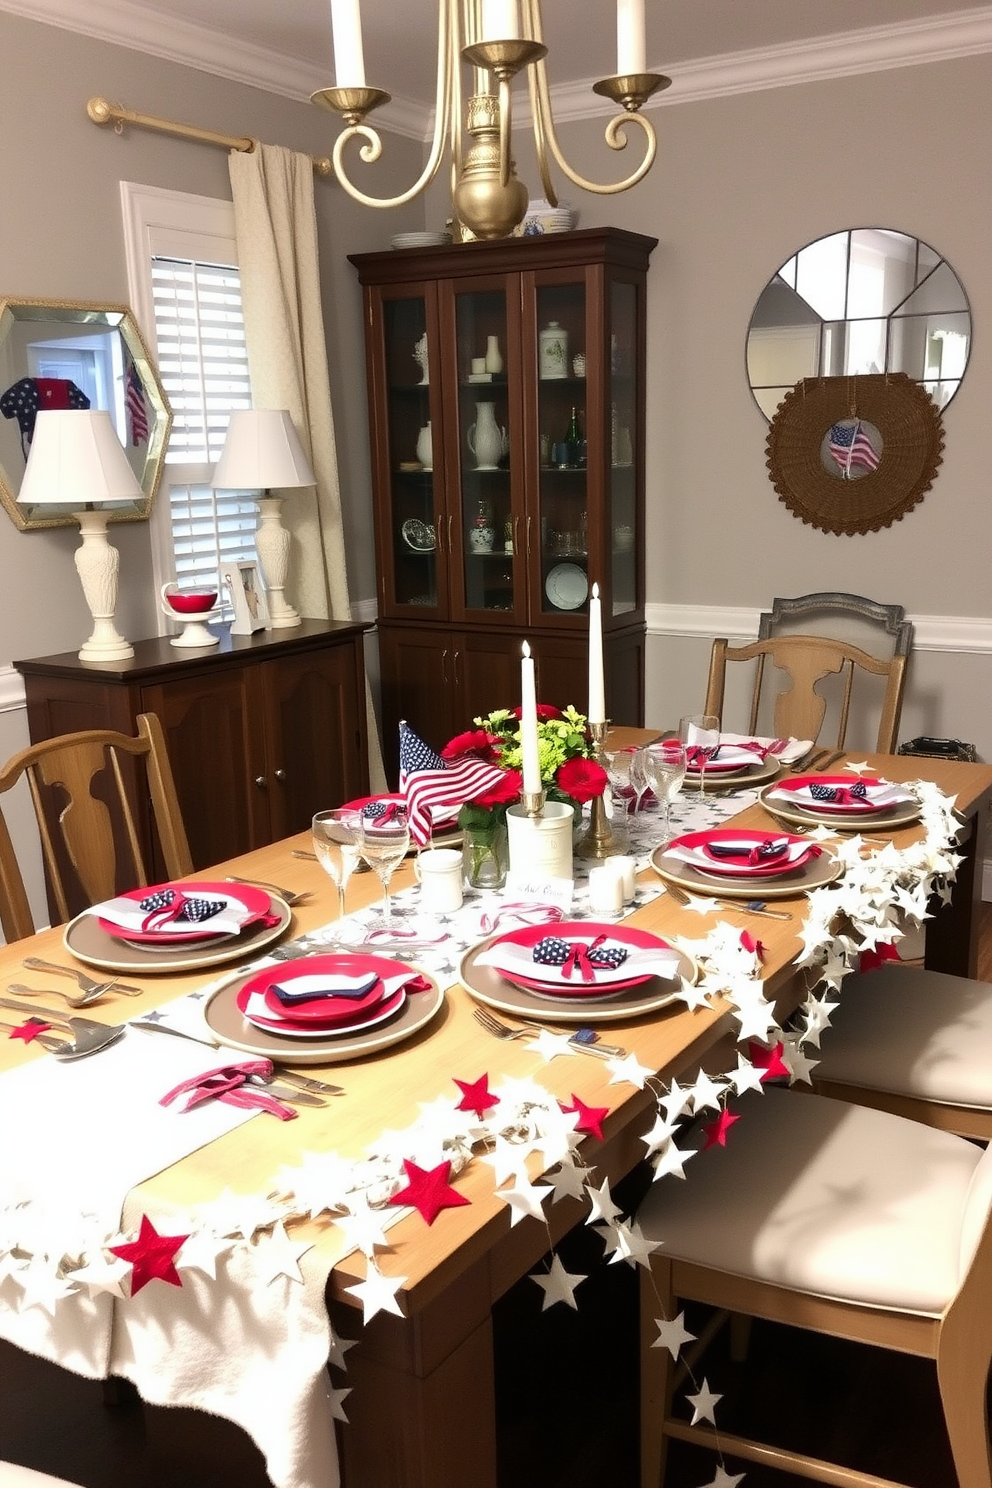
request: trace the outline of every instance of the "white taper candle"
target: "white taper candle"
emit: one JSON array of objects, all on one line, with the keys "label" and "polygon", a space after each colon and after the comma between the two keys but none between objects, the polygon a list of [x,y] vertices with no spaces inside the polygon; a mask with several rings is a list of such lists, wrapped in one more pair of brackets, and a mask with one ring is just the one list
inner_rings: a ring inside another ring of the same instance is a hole
[{"label": "white taper candle", "polygon": [[521,679],[521,733],[522,755],[522,783],[524,793],[537,794],[542,790],[538,733],[538,726],[534,664],[528,643],[524,641],[522,646]]},{"label": "white taper candle", "polygon": [[331,0],[331,18],[333,41],[336,86],[340,88],[355,87],[364,87],[366,83],[361,24],[360,0]]},{"label": "white taper candle", "polygon": [[588,701],[587,716],[589,723],[603,723],[606,719],[601,604],[598,583],[593,583],[589,607]]},{"label": "white taper candle", "polygon": [[515,39],[519,37],[519,26],[517,8],[517,0],[482,0],[482,30],[481,37],[482,41]]},{"label": "white taper candle", "polygon": [[645,0],[617,0],[617,75],[622,76],[645,73],[646,67]]}]

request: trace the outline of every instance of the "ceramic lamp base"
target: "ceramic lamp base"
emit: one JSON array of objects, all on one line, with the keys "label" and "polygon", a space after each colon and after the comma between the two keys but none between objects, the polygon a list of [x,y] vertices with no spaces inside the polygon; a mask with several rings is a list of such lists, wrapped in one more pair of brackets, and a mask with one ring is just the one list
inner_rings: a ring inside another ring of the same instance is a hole
[{"label": "ceramic lamp base", "polygon": [[134,656],[133,647],[116,630],[114,619],[118,591],[119,553],[107,540],[107,511],[92,510],[75,513],[80,525],[82,541],[75,554],[75,562],[87,603],[94,621],[94,631],[78,653],[80,661],[109,662],[129,659]]}]

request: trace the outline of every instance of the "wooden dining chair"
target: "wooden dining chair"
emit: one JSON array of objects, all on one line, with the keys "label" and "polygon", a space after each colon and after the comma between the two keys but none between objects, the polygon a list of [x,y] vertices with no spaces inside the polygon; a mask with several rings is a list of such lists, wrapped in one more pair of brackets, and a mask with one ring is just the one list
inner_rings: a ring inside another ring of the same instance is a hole
[{"label": "wooden dining chair", "polygon": [[79,1488],[79,1486],[67,1480],[8,1462],[0,1462],[0,1488]]},{"label": "wooden dining chair", "polygon": [[[111,898],[122,890],[150,883],[145,847],[154,824],[166,876],[174,879],[191,873],[193,866],[161,725],[155,713],[137,717],[138,734],[134,737],[109,730],[93,730],[63,735],[32,745],[13,756],[0,771],[0,796],[26,777],[37,821],[46,873],[59,921],[68,920],[81,892],[87,905]],[[8,942],[35,933],[32,917],[6,825],[0,819],[0,925]]]},{"label": "wooden dining chair", "polygon": [[992,1138],[992,986],[988,983],[888,961],[874,970],[846,976],[830,1026],[822,1032],[811,1083],[819,1093],[893,1112],[986,1143]]},{"label": "wooden dining chair", "polygon": [[768,1087],[741,1100],[725,1146],[699,1153],[687,1167],[686,1182],[660,1181],[649,1194],[637,1216],[647,1240],[661,1242],[641,1276],[641,1488],[661,1486],[668,1440],[681,1439],[822,1483],[897,1488],[889,1480],[725,1431],[701,1421],[694,1425],[673,1408],[675,1366],[655,1322],[676,1319],[683,1299],[935,1361],[938,1386],[959,1488],[992,1488],[992,1470],[986,1414],[986,1383],[992,1350],[992,1224],[992,1150],[889,1112]]},{"label": "wooden dining chair", "polygon": [[[885,679],[875,742],[859,744],[889,754],[895,750],[905,682],[906,656],[898,653],[885,660],[874,657],[855,645],[821,636],[785,635],[732,647],[724,637],[713,641],[704,712],[724,720],[727,668],[729,663],[751,663],[751,694],[748,733],[767,731],[778,737],[808,738],[819,743],[830,702],[836,717],[834,748],[845,748],[854,687],[859,678],[870,676]],[[831,699],[819,684],[837,676],[839,697]],[[769,710],[770,694],[775,696]]]}]

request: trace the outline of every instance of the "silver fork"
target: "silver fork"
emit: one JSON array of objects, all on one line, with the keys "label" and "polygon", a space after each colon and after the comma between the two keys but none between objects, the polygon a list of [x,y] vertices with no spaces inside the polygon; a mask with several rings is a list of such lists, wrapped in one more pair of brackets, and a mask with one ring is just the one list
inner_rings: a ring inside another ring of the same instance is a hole
[{"label": "silver fork", "polygon": [[[755,900],[741,901],[717,898],[716,903],[721,907],[741,913],[759,915],[786,921],[792,920],[793,916],[791,912],[772,910]],[[691,896],[680,886],[674,884],[666,879],[665,884],[666,892],[679,904],[684,907],[692,905]]]},{"label": "silver fork", "polygon": [[[514,1028],[504,1023],[484,1008],[476,1007],[473,1011],[473,1016],[488,1033],[501,1040],[511,1040],[524,1037],[532,1037],[537,1033],[544,1031],[543,1025],[520,1020],[523,1026]],[[600,1042],[591,1044],[581,1040],[577,1034],[571,1034],[568,1040],[578,1052],[590,1054],[595,1057],[606,1059],[626,1057],[627,1051],[619,1046]]]},{"label": "silver fork", "polygon": [[231,875],[227,875],[225,881],[259,888],[272,893],[283,900],[289,906],[304,902],[312,897],[312,891],[294,892],[268,882]]},{"label": "silver fork", "polygon": [[52,963],[37,957],[29,956],[23,959],[22,965],[29,969],[49,971],[56,974],[73,978],[81,990],[96,996],[113,990],[132,996],[139,996],[143,993],[141,988],[121,983],[117,977],[107,981],[98,981],[78,969],[57,963]]}]

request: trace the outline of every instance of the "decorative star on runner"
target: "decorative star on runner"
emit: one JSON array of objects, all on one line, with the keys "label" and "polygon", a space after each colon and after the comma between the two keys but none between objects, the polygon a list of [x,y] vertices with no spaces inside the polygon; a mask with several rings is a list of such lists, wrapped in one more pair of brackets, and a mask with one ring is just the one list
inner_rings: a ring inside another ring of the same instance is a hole
[{"label": "decorative star on runner", "polygon": [[52,1025],[41,1020],[29,1019],[22,1024],[12,1029],[8,1037],[11,1041],[21,1040],[27,1044],[31,1043],[42,1034],[51,1031]]},{"label": "decorative star on runner", "polygon": [[584,1102],[573,1092],[571,1106],[559,1102],[560,1107],[563,1112],[577,1112],[579,1117],[575,1127],[576,1131],[583,1131],[591,1133],[600,1141],[604,1140],[602,1125],[604,1118],[609,1114],[610,1108],[606,1107],[599,1108],[588,1105]]},{"label": "decorative star on runner", "polygon": [[174,1263],[174,1257],[189,1238],[189,1234],[174,1236],[160,1235],[147,1215],[142,1214],[137,1240],[122,1245],[108,1247],[113,1254],[132,1265],[130,1294],[132,1298],[152,1280],[158,1279],[177,1287],[182,1287],[182,1281]]},{"label": "decorative star on runner", "polygon": [[447,1159],[428,1171],[410,1160],[404,1159],[403,1165],[408,1179],[407,1186],[396,1193],[388,1201],[392,1206],[409,1204],[416,1208],[430,1226],[444,1208],[466,1206],[470,1201],[451,1187],[448,1181],[451,1171],[451,1163]]},{"label": "decorative star on runner", "polygon": [[491,1092],[488,1087],[488,1071],[472,1083],[455,1078],[454,1082],[462,1092],[462,1098],[456,1107],[457,1110],[472,1112],[482,1120],[487,1112],[500,1102],[500,1097]]},{"label": "decorative star on runner", "polygon": [[784,1045],[780,1040],[773,1048],[769,1049],[754,1043],[749,1044],[749,1055],[754,1066],[761,1071],[762,1080],[777,1078],[789,1078],[791,1073],[783,1059]]},{"label": "decorative star on runner", "polygon": [[703,1151],[707,1150],[714,1146],[726,1146],[726,1137],[731,1126],[741,1119],[738,1114],[732,1114],[728,1109],[723,1109],[715,1121],[704,1125],[702,1129],[705,1137]]}]

